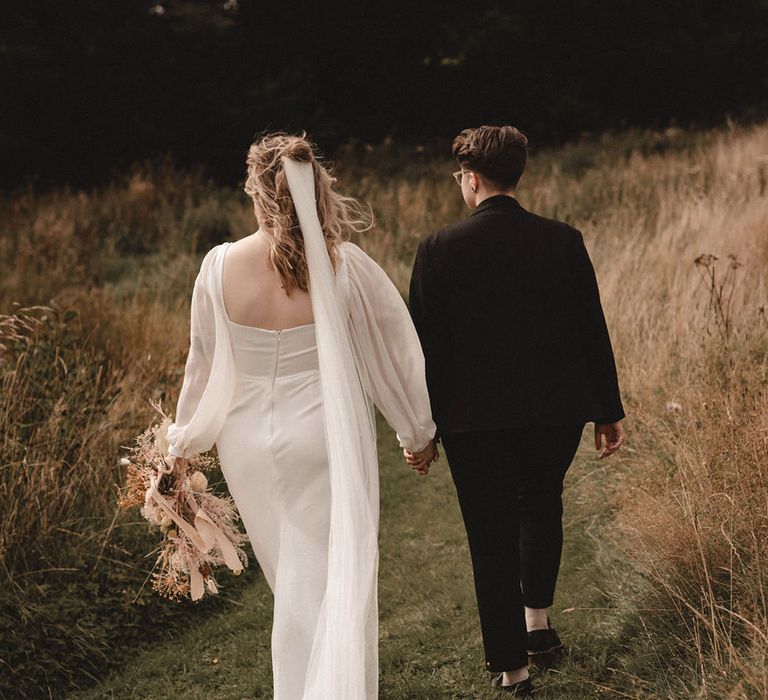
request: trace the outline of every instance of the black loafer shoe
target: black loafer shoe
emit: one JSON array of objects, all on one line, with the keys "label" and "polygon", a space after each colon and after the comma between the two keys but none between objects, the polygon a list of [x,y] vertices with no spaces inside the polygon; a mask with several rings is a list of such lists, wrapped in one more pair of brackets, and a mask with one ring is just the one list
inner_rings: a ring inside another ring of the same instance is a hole
[{"label": "black loafer shoe", "polygon": [[529,677],[524,680],[507,686],[502,685],[503,677],[503,673],[493,676],[492,685],[496,687],[503,692],[511,694],[517,697],[530,697],[535,693],[535,689]]},{"label": "black loafer shoe", "polygon": [[556,664],[562,657],[565,651],[565,646],[555,630],[552,626],[548,616],[547,620],[548,628],[530,631],[527,635],[527,641],[529,664],[541,668],[550,668]]}]

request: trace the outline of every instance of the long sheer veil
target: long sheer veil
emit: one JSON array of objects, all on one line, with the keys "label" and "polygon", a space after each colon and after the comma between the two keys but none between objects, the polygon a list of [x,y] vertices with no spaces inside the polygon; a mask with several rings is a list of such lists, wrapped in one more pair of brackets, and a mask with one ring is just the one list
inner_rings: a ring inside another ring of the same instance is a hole
[{"label": "long sheer veil", "polygon": [[378,650],[377,576],[378,570],[378,467],[373,417],[355,361],[355,342],[346,309],[340,294],[317,212],[313,164],[283,158],[283,164],[303,237],[309,277],[309,287],[315,325],[331,490],[330,524],[327,585],[310,659],[304,694],[304,700],[357,700],[377,697]]}]

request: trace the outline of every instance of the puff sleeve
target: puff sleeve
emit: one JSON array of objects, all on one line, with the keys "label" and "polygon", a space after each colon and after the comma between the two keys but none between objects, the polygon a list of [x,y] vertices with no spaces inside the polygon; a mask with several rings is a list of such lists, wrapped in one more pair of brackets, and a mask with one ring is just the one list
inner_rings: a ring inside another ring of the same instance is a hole
[{"label": "puff sleeve", "polygon": [[423,450],[435,435],[436,427],[433,421],[426,382],[424,357],[420,341],[407,307],[398,290],[382,268],[360,248],[353,243],[347,242],[341,246],[346,266],[345,289],[361,378],[367,393],[397,434],[400,446],[415,451]]},{"label": "puff sleeve", "polygon": [[190,307],[190,344],[186,362],[183,382],[176,408],[175,421],[169,426],[167,434],[169,454],[175,457],[186,457],[211,450],[226,415],[234,384],[233,363],[225,325],[216,302],[216,273],[219,260],[216,256],[221,247],[215,247],[204,257],[194,284]]}]

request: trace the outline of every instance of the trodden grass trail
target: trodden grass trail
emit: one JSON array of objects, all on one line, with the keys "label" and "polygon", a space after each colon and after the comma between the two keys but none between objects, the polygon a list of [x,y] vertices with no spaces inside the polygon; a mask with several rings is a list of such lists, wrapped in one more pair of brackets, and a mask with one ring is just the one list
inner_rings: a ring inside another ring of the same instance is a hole
[{"label": "trodden grass trail", "polygon": [[[404,465],[393,432],[380,421],[381,503],[379,596],[380,614],[380,698],[392,700],[508,698],[490,687],[490,675],[485,671],[468,548],[456,496],[444,454],[426,478],[415,475]],[[565,546],[552,618],[571,652],[557,671],[532,671],[538,698],[652,697],[634,678],[616,669],[617,609],[612,610],[601,591],[602,559],[599,532],[607,501],[604,492],[621,472],[621,458],[598,461],[591,443],[591,424],[585,428],[581,446],[566,479],[564,524]],[[239,592],[237,578],[221,573],[222,590],[239,601],[230,611],[201,620],[199,625],[186,625],[173,640],[139,651],[121,670],[106,677],[98,686],[70,697],[84,700],[100,698],[221,698],[234,700],[271,697],[270,640],[272,598],[263,577]],[[504,556],[505,543],[499,542],[499,556]]]}]

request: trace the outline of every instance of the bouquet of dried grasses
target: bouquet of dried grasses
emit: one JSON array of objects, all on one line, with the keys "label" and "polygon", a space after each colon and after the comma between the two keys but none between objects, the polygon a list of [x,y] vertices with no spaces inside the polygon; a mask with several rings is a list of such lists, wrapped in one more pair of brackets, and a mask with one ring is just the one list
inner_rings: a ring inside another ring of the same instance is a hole
[{"label": "bouquet of dried grasses", "polygon": [[159,404],[151,401],[152,406],[160,413],[162,420],[152,425],[135,438],[135,445],[130,448],[131,456],[121,460],[127,467],[125,484],[119,489],[118,506],[124,508],[139,506],[143,517],[162,532],[163,538],[153,574],[153,589],[165,597],[176,601],[187,596],[198,601],[207,590],[210,594],[218,593],[218,588],[212,572],[215,567],[225,564],[238,576],[247,564],[247,556],[240,545],[248,539],[236,526],[239,515],[231,497],[218,496],[209,488],[206,474],[218,465],[215,457],[196,454],[188,458],[186,467],[179,469],[175,467],[176,458],[168,454],[167,430],[172,421]]}]

